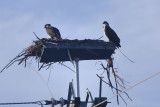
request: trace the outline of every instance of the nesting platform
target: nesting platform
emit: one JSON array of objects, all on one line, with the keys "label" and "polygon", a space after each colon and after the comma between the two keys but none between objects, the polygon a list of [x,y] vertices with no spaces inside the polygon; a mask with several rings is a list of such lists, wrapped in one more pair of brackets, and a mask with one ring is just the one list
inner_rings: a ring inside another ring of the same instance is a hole
[{"label": "nesting platform", "polygon": [[92,40],[88,39],[82,40],[70,40],[66,39],[68,40],[57,41],[53,40],[49,42],[45,42],[44,45],[46,46],[42,48],[41,56],[40,57],[40,62],[46,63],[50,62],[67,61],[74,60],[75,58],[79,58],[79,60],[100,60],[109,58],[112,54],[116,48],[114,44],[110,42],[106,42],[102,40]]}]

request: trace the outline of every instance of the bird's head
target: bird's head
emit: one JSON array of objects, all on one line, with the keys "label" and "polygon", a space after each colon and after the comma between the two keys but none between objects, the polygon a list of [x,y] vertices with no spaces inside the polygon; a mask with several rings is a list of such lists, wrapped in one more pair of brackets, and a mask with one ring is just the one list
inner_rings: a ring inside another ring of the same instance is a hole
[{"label": "bird's head", "polygon": [[51,24],[46,24],[44,28],[48,28],[51,27]]},{"label": "bird's head", "polygon": [[106,21],[104,21],[103,24],[109,26],[109,23]]}]

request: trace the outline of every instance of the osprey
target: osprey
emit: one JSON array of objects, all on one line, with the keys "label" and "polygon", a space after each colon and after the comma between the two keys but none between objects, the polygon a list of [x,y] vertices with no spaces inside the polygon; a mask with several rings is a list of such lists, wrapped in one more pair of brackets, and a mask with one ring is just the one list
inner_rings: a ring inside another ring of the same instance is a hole
[{"label": "osprey", "polygon": [[50,24],[46,24],[44,28],[46,28],[47,35],[48,34],[51,38],[52,39],[59,40],[63,39],[61,37],[61,35],[59,31],[56,27],[52,27]]},{"label": "osprey", "polygon": [[110,42],[114,43],[117,48],[121,47],[120,43],[120,39],[119,38],[115,32],[111,27],[110,29],[109,23],[106,21],[103,22],[104,26],[103,25],[104,32],[106,36],[109,40],[109,42]]}]

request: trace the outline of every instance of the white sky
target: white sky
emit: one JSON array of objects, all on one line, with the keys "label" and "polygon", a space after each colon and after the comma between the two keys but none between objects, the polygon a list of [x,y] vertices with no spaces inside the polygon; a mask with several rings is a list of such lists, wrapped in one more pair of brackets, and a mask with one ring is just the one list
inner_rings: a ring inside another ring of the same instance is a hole
[{"label": "white sky", "polygon": [[[49,38],[44,28],[45,24],[49,23],[59,29],[63,38],[74,39],[95,39],[104,36],[102,39],[106,41],[102,28],[102,22],[105,20],[109,22],[111,27],[116,31],[121,40],[122,51],[129,57],[135,61],[134,65],[131,63],[117,50],[114,55],[115,61],[115,67],[118,67],[119,75],[127,81],[127,85],[130,86],[159,71],[160,49],[160,29],[160,0],[133,0],[135,1],[123,0],[119,1],[115,0],[76,0],[50,0],[46,1],[40,0],[7,0],[3,1],[1,0],[0,3],[0,67],[1,70],[8,62],[25,48],[32,44],[32,41],[36,39],[32,32],[34,31],[41,38]],[[52,97],[59,99],[60,97],[67,98],[68,87],[68,83],[74,79],[74,73],[66,68],[57,64],[53,65],[49,82],[49,86],[53,94],[53,96],[49,93],[46,85],[36,73],[31,69],[29,67],[25,68],[21,64],[19,67],[16,63],[0,74],[0,102],[18,102],[44,100],[48,100]],[[123,94],[124,98],[128,104],[128,107],[160,107],[160,93],[159,95],[160,86],[158,82],[160,80],[159,75],[128,91],[128,93],[133,100],[132,102]],[[94,64],[98,61],[80,61],[80,92],[82,100],[85,100],[86,90],[88,87],[94,97],[98,96],[99,81],[95,74],[100,74],[104,71],[97,70],[100,66]],[[104,85],[103,90],[103,95],[109,98],[113,96],[110,88]],[[47,81],[50,70],[43,69],[39,72],[43,77]],[[117,107],[116,98],[109,101],[113,102],[106,107]],[[32,64],[31,66],[37,69],[37,64],[32,59]],[[119,107],[123,107],[125,106],[124,102],[121,99]],[[39,107],[36,105],[23,105],[23,107]],[[74,69],[70,62],[66,62],[66,64]],[[12,107],[19,107],[17,105]],[[111,81],[114,81],[113,77]]]}]

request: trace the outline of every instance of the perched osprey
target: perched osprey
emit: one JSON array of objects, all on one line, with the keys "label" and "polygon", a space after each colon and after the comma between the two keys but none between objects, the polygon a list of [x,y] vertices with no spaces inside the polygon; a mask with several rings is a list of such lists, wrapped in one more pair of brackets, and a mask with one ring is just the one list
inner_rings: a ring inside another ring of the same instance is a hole
[{"label": "perched osprey", "polygon": [[61,35],[58,29],[54,27],[53,28],[50,24],[46,24],[44,28],[46,28],[47,35],[48,34],[51,38],[52,39],[59,40],[63,39],[61,37]]},{"label": "perched osprey", "polygon": [[115,32],[111,27],[110,29],[109,23],[106,21],[103,22],[104,26],[103,25],[104,32],[106,36],[109,40],[109,42],[110,42],[114,43],[117,48],[121,47],[120,43],[120,39],[119,38]]}]

